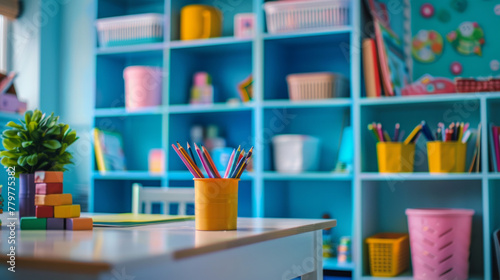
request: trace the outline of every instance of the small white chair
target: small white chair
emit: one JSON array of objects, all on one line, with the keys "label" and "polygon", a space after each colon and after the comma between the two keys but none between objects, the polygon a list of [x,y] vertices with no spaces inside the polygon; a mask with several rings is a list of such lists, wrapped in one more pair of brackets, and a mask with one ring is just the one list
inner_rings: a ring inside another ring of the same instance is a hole
[{"label": "small white chair", "polygon": [[178,215],[187,215],[187,204],[189,203],[194,204],[194,189],[190,188],[172,188],[150,187],[144,187],[138,183],[134,183],[132,187],[132,213],[137,214],[140,212],[143,202],[145,206],[144,214],[151,214],[152,210],[152,203],[161,203],[162,205],[164,214],[169,214],[170,204],[173,203],[178,204]]}]

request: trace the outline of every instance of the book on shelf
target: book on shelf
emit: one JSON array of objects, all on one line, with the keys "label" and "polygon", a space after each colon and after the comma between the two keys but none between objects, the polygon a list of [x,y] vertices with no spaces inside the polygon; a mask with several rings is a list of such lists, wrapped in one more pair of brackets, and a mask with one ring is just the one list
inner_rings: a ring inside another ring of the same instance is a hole
[{"label": "book on shelf", "polygon": [[469,173],[475,172],[478,173],[481,171],[481,124],[479,124],[477,130],[477,135],[476,140],[475,147],[472,160],[468,170]]},{"label": "book on shelf", "polygon": [[126,166],[125,156],[124,154],[122,137],[119,133],[102,130],[95,128],[93,132],[94,134],[94,143],[95,155],[97,166],[99,171],[126,171]]},{"label": "book on shelf", "polygon": [[379,69],[378,65],[379,65],[375,40],[371,38],[364,39],[362,44],[363,62],[363,67],[365,84],[366,96],[369,97],[381,97],[382,93],[381,83]]},{"label": "book on shelf", "polygon": [[500,141],[499,137],[500,127],[496,126],[492,123],[490,123],[489,130],[489,145],[490,149],[489,153],[492,165],[493,172],[497,172],[500,171],[499,169],[500,155]]}]

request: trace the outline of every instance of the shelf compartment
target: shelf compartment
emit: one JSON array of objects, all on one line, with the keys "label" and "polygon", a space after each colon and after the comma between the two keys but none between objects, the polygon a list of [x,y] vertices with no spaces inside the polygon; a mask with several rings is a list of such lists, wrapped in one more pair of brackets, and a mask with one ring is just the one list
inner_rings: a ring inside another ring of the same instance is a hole
[{"label": "shelf compartment", "polygon": [[135,116],[156,115],[160,115],[167,111],[163,106],[155,106],[153,107],[147,107],[138,109],[130,110],[126,108],[101,108],[95,109],[94,116],[97,117],[120,117]]},{"label": "shelf compartment", "polygon": [[[352,190],[352,186],[350,182],[337,181],[333,182],[329,181],[318,181],[313,184],[309,181],[291,181],[287,180],[275,181],[264,180],[264,216],[274,218],[300,218],[319,219],[326,213],[330,214],[332,219],[337,219],[337,226],[332,229],[332,240],[337,243],[342,236],[352,236],[352,221],[353,217]],[[315,203],[307,203],[313,201]]]},{"label": "shelf compartment", "polygon": [[173,105],[169,106],[168,112],[171,114],[186,114],[195,113],[216,112],[220,112],[243,111],[248,111],[254,109],[254,104],[250,102],[245,103],[233,104],[222,103],[193,105]]},{"label": "shelf compartment", "polygon": [[381,106],[392,105],[409,104],[413,104],[438,103],[451,103],[465,101],[479,101],[480,97],[480,94],[474,93],[453,93],[449,94],[437,94],[431,95],[409,96],[379,97],[381,98],[368,98],[364,97],[360,99],[360,106]]},{"label": "shelf compartment", "polygon": [[350,262],[343,263],[339,263],[336,258],[332,257],[334,258],[323,258],[323,269],[326,270],[330,270],[349,271],[353,271],[355,267],[354,263]]},{"label": "shelf compartment", "polygon": [[164,0],[129,0],[125,1],[115,0],[99,0],[97,6],[98,10],[97,18],[103,18],[119,16],[146,13],[159,13],[163,14],[165,10]]},{"label": "shelf compartment", "polygon": [[[321,139],[320,150],[320,162],[318,171],[323,172],[330,172],[335,168],[340,142],[340,137],[342,129],[342,122],[345,126],[349,125],[349,108],[298,108],[264,109],[263,129],[264,157],[264,171],[274,171],[272,147],[272,139],[275,135],[284,134],[303,134],[313,136]],[[311,124],[318,124],[316,123],[320,122],[321,126]]]},{"label": "shelf compartment", "polygon": [[399,181],[403,182],[407,180],[410,181],[426,181],[439,180],[443,181],[464,180],[482,180],[483,176],[481,173],[451,173],[433,174],[425,172],[403,173],[389,173],[367,172],[363,172],[360,177],[362,180],[369,181],[383,181],[388,180],[395,181]]},{"label": "shelf compartment", "polygon": [[239,13],[252,13],[253,9],[253,1],[217,1],[215,2],[211,0],[178,0],[174,1],[170,1],[171,3],[170,27],[171,33],[171,40],[174,41],[180,40],[180,15],[182,7],[191,4],[203,4],[212,6],[217,8],[221,11],[223,15],[222,28],[222,36],[225,37],[234,35],[233,26],[234,20],[234,16]]},{"label": "shelf compartment", "polygon": [[132,199],[132,183],[139,183],[146,186],[161,186],[161,180],[154,181],[146,180],[135,180],[131,179],[130,181],[114,180],[98,180],[94,182],[94,212],[101,213],[131,213]]},{"label": "shelf compartment", "polygon": [[331,98],[333,99],[311,100],[296,101],[286,100],[267,100],[263,102],[263,107],[266,108],[305,108],[312,107],[316,108],[321,107],[349,107],[353,104],[350,98]]},{"label": "shelf compartment", "polygon": [[349,79],[350,75],[349,56],[349,38],[348,33],[330,35],[301,37],[288,37],[272,40],[268,40],[264,41],[264,100],[288,99],[288,90],[286,76],[290,74],[316,72],[332,72],[339,73]]},{"label": "shelf compartment", "polygon": [[199,125],[205,128],[210,125],[216,125],[219,129],[219,135],[226,139],[226,146],[234,148],[240,145],[248,151],[253,144],[252,129],[252,111],[234,111],[230,112],[219,112],[203,113],[181,114],[169,114],[169,131],[174,133],[169,133],[168,144],[168,169],[173,171],[180,170],[187,170],[182,162],[170,146],[172,144],[178,142],[185,147],[186,141],[192,144],[192,140],[190,136],[191,127],[195,125]]},{"label": "shelf compartment", "polygon": [[[397,107],[391,107],[389,110],[383,106],[376,106],[366,107],[361,110],[361,168],[362,172],[378,172],[376,148],[376,142],[372,133],[366,127],[372,122],[382,123],[383,127],[392,136],[394,132],[394,127],[396,123],[400,123],[401,127],[401,131],[405,131],[404,139],[409,135],[416,125],[420,124],[423,119],[427,122],[434,134],[439,122],[444,122],[447,127],[452,122],[469,122],[472,129],[477,129],[480,119],[480,100],[462,100],[462,101],[439,103],[427,103],[424,112],[419,104],[402,104]],[[414,172],[428,172],[427,150],[425,137],[421,135],[416,144],[414,167]],[[468,170],[475,149],[476,137],[474,136],[467,144],[466,170]]]},{"label": "shelf compartment", "polygon": [[160,180],[164,177],[164,173],[152,173],[145,171],[109,171],[103,172],[95,171],[92,173],[92,177],[97,180]]},{"label": "shelf compartment", "polygon": [[136,53],[156,51],[160,51],[166,48],[166,45],[163,43],[152,43],[148,44],[141,44],[125,46],[107,47],[100,47],[96,49],[96,54],[99,56],[113,55],[118,56],[124,56],[129,54]]},{"label": "shelf compartment", "polygon": [[295,181],[298,180],[321,181],[325,180],[332,181],[348,181],[352,180],[352,174],[345,173],[323,172],[308,172],[295,174],[291,173],[266,172],[264,171],[263,178],[266,180],[279,180],[286,181],[291,180]]},{"label": "shelf compartment", "polygon": [[[125,82],[123,76],[123,72],[126,67],[137,65],[158,67],[163,68],[163,51],[144,51],[146,52],[125,53],[102,56],[97,56],[96,63],[96,91],[95,108],[98,109],[125,108]],[[163,77],[163,84],[165,84],[165,77]]]},{"label": "shelf compartment", "polygon": [[95,120],[95,127],[101,130],[120,133],[122,137],[123,147],[125,158],[125,165],[128,170],[147,171],[148,169],[148,154],[151,149],[155,149],[162,148],[162,135],[161,131],[162,125],[162,118],[157,115],[147,115],[140,118],[105,117],[97,117]]},{"label": "shelf compartment", "polygon": [[[242,45],[250,43],[254,40],[250,38],[223,37],[219,37],[217,38],[213,38],[196,40],[174,41],[170,42],[169,45],[170,49],[206,48],[212,48],[223,47],[227,45]],[[237,47],[239,46],[234,46]]]},{"label": "shelf compartment", "polygon": [[203,71],[210,74],[214,88],[214,103],[224,103],[231,98],[237,98],[239,101],[238,85],[252,73],[252,46],[251,42],[242,42],[242,43],[217,46],[211,46],[200,48],[188,48],[172,49],[170,57],[170,90],[169,105],[185,105],[189,103],[191,89],[193,82],[193,75],[197,72]]},{"label": "shelf compartment", "polygon": [[[383,232],[395,232],[408,233],[407,217],[404,211],[408,208],[465,208],[474,210],[471,241],[471,253],[470,274],[483,275],[483,225],[482,184],[480,180],[474,181],[457,179],[453,181],[442,181],[428,180],[423,185],[421,181],[407,181],[402,185],[396,185],[391,181],[374,181],[362,182],[361,189],[361,228],[361,238],[363,247],[367,237]],[[362,261],[365,265],[360,265],[363,269],[363,275],[369,275],[368,262],[368,252],[365,247],[363,251]]]}]

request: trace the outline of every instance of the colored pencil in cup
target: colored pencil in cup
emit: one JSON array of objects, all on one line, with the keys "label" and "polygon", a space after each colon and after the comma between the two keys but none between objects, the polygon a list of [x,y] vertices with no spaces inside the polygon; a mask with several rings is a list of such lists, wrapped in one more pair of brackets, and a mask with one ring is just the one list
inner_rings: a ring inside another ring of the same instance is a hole
[{"label": "colored pencil in cup", "polygon": [[209,153],[206,149],[206,148],[202,146],[202,149],[204,154],[208,160],[208,162],[211,168],[213,169],[215,177],[217,178],[221,178],[221,177],[211,157]]},{"label": "colored pencil in cup", "polygon": [[434,141],[435,140],[429,127],[425,121],[423,121],[421,122],[422,128],[422,132],[427,140],[432,141]]},{"label": "colored pencil in cup", "polygon": [[172,145],[177,154],[184,164],[195,178],[201,178],[188,162],[186,158],[184,158],[184,157],[177,147],[173,144]]},{"label": "colored pencil in cup", "polygon": [[235,178],[240,178],[242,174],[246,168],[248,164],[249,160],[250,162],[250,157],[246,157],[246,159],[244,163],[243,164],[243,165],[238,173],[237,173]]},{"label": "colored pencil in cup", "polygon": [[192,148],[188,142],[187,145],[187,149],[188,149],[192,159],[195,165],[197,166],[197,164],[194,154],[192,150]]},{"label": "colored pencil in cup", "polygon": [[385,142],[386,141],[387,142],[391,142],[391,140],[390,136],[387,131],[384,130],[383,133]]},{"label": "colored pencil in cup", "polygon": [[401,124],[397,123],[395,125],[394,135],[393,136],[393,140],[394,142],[398,142],[399,137],[400,125]]},{"label": "colored pencil in cup", "polygon": [[225,173],[224,174],[224,178],[228,178],[229,173],[232,166],[233,159],[235,154],[236,149],[233,149],[233,151],[229,158]]},{"label": "colored pencil in cup", "polygon": [[194,144],[196,153],[197,153],[200,160],[206,172],[208,177],[210,178],[214,178],[214,176],[211,172],[209,167],[208,166],[206,161],[205,161],[203,156],[199,148],[195,142]]},{"label": "colored pencil in cup", "polygon": [[382,131],[382,127],[381,123],[378,123],[376,127],[377,128],[377,132],[379,136],[381,142],[385,142],[384,136]]},{"label": "colored pencil in cup", "polygon": [[236,156],[235,161],[236,159],[234,166],[233,164],[233,168],[230,173],[232,176],[233,174],[241,160],[245,154],[245,150],[243,149],[242,149],[239,154],[239,155]]},{"label": "colored pencil in cup", "polygon": [[467,142],[469,139],[472,133],[471,134],[471,130],[467,130],[463,136],[463,138],[461,140],[462,143],[467,143]]},{"label": "colored pencil in cup", "polygon": [[376,131],[375,130],[375,129],[372,124],[369,124],[368,126],[368,130],[370,130],[371,131],[373,136],[374,136],[376,141],[379,142],[380,140]]},{"label": "colored pencil in cup", "polygon": [[235,177],[238,172],[242,166],[245,160],[244,161],[244,157],[241,157],[241,158],[238,163],[236,167],[232,173],[230,177],[231,178],[237,178]]},{"label": "colored pencil in cup", "polygon": [[404,143],[406,145],[411,143],[413,139],[415,139],[417,134],[421,131],[422,125],[420,124],[418,124],[408,136],[405,140]]},{"label": "colored pencil in cup", "polygon": [[187,151],[177,142],[178,148],[181,153],[185,158],[189,164],[190,164],[194,171],[198,174],[200,178],[202,178],[204,177],[201,171],[196,165],[191,157],[189,156]]}]

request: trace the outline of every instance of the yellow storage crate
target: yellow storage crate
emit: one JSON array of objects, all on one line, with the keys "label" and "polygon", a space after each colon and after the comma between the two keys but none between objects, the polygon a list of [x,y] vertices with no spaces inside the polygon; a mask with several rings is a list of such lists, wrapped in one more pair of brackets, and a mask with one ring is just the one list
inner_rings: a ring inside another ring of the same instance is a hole
[{"label": "yellow storage crate", "polygon": [[370,271],[372,276],[383,277],[391,277],[396,276],[405,270],[409,267],[409,238],[408,234],[396,233],[380,233],[366,239],[367,245],[368,243]]}]

